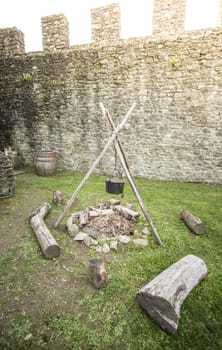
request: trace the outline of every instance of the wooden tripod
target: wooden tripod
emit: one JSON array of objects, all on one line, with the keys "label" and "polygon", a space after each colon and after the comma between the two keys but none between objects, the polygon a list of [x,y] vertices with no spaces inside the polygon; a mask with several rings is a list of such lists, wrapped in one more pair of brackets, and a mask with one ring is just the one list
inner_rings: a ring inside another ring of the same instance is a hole
[{"label": "wooden tripod", "polygon": [[131,173],[124,153],[120,142],[117,135],[124,125],[129,118],[137,103],[134,102],[120,124],[116,128],[111,117],[108,111],[104,107],[103,103],[100,103],[100,106],[104,115],[108,120],[112,129],[112,134],[108,140],[104,148],[87,173],[84,178],[75,191],[70,199],[67,203],[62,213],[55,224],[56,229],[64,217],[66,213],[70,208],[76,198],[95,168],[101,160],[105,154],[111,144],[114,143],[115,149],[128,180],[140,206],[145,218],[147,221],[153,233],[158,244],[162,246],[162,242],[148,212],[146,210],[144,204],[134,181]]},{"label": "wooden tripod", "polygon": [[[150,227],[154,235],[156,240],[159,245],[162,245],[162,242],[154,225],[152,221],[150,216],[146,210],[142,199],[140,195],[131,173],[128,165],[127,160],[120,142],[118,138],[118,135],[114,140],[114,145],[115,149],[125,173],[131,187],[137,199],[144,216]],[[100,106],[104,115],[108,120],[113,131],[115,129],[115,125],[108,111],[104,107],[103,103],[100,103]]]}]

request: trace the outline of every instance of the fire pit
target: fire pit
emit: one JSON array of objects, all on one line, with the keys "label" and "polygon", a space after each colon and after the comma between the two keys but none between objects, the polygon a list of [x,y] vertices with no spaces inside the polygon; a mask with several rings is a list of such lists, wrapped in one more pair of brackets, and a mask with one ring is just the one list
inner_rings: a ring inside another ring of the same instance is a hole
[{"label": "fire pit", "polygon": [[94,218],[90,221],[88,225],[89,227],[93,227],[95,229],[100,233],[105,235],[109,237],[111,236],[122,235],[128,235],[133,234],[135,227],[135,223],[126,219],[126,218],[120,215],[116,214],[111,214],[109,215],[99,216]]},{"label": "fire pit", "polygon": [[[78,242],[83,242],[88,248],[93,247],[97,253],[109,253],[111,249],[117,251],[117,246],[120,244],[127,244],[132,242],[133,244],[147,246],[148,244],[148,239],[149,232],[144,229],[143,232],[139,233],[139,238],[135,223],[138,223],[139,213],[132,209],[132,205],[128,205],[128,207],[121,205],[119,200],[115,199],[109,199],[106,203],[97,205],[94,207],[90,207],[82,211],[74,213],[70,216],[67,222],[67,229],[70,236],[74,237],[74,240]],[[144,234],[147,237],[144,239]]]}]

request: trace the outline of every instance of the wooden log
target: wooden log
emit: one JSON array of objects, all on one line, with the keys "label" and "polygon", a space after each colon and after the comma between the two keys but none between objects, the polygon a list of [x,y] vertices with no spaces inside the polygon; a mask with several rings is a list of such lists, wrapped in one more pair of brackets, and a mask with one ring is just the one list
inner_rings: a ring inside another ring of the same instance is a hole
[{"label": "wooden log", "polygon": [[124,215],[122,216],[129,217],[136,219],[138,218],[140,214],[137,212],[124,206],[120,205],[116,205],[115,208],[118,212],[119,213]]},{"label": "wooden log", "polygon": [[94,210],[90,210],[89,213],[89,218],[92,218],[100,216],[100,213],[99,212]]},{"label": "wooden log", "polygon": [[108,279],[107,272],[106,272],[103,259],[91,259],[88,261],[89,271],[89,281],[97,288],[101,288],[105,287],[108,283]]},{"label": "wooden log", "polygon": [[92,207],[88,208],[90,209],[89,214],[90,217],[94,217],[98,216],[109,215],[114,214],[114,213],[113,209],[99,209]]},{"label": "wooden log", "polygon": [[178,327],[181,306],[184,300],[195,286],[199,284],[201,280],[207,276],[207,267],[202,259],[193,255],[188,255],[183,258],[165,270],[141,289],[139,291],[136,296],[138,302],[159,325],[163,330],[170,334],[175,333]]},{"label": "wooden log", "polygon": [[56,229],[64,217],[67,211],[68,211],[75,200],[88,179],[93,172],[96,167],[102,159],[105,154],[117,135],[129,118],[134,109],[136,105],[136,103],[134,102],[125,116],[121,122],[113,131],[104,148],[98,157],[94,162],[89,170],[75,191],[72,196],[67,203],[62,214],[59,217],[55,224]]},{"label": "wooden log", "polygon": [[195,234],[200,235],[204,233],[205,226],[202,222],[200,218],[196,217],[190,212],[186,210],[185,210],[180,213],[180,217],[186,224]]},{"label": "wooden log", "polygon": [[33,229],[40,245],[42,251],[45,257],[51,259],[49,258],[54,258],[60,255],[60,248],[59,246],[53,237],[48,228],[44,222],[44,218],[48,213],[51,209],[51,205],[50,204],[46,202],[33,213],[31,214],[29,218],[29,222]]}]

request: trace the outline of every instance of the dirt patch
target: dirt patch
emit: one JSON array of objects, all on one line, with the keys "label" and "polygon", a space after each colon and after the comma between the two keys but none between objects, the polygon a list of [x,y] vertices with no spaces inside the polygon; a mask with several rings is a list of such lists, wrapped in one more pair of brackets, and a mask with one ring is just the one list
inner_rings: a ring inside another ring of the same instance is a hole
[{"label": "dirt patch", "polygon": [[42,199],[42,191],[38,189],[32,189],[32,194],[30,197],[30,193],[21,193],[19,200],[17,196],[6,199],[0,200],[0,209],[1,231],[1,237],[0,254],[4,254],[6,250],[13,246],[17,244],[22,244],[27,236],[30,235],[30,231],[28,227],[28,219],[31,212],[36,207],[41,203]]},{"label": "dirt patch", "polygon": [[22,185],[22,179],[27,175],[22,175],[17,181],[16,195],[10,198],[0,200],[0,239],[1,279],[0,302],[1,306],[0,319],[0,333],[3,338],[11,323],[20,314],[24,314],[34,322],[38,322],[38,320],[43,314],[67,312],[75,314],[76,308],[76,301],[85,290],[92,288],[87,279],[85,262],[90,258],[90,253],[87,248],[74,243],[72,238],[68,236],[64,226],[62,226],[57,230],[54,229],[55,220],[58,216],[58,213],[62,211],[63,207],[54,207],[46,221],[48,227],[61,247],[61,254],[58,259],[48,260],[44,258],[40,249],[39,245],[29,224],[29,217],[32,212],[53,195],[51,189],[43,190],[31,183]]}]

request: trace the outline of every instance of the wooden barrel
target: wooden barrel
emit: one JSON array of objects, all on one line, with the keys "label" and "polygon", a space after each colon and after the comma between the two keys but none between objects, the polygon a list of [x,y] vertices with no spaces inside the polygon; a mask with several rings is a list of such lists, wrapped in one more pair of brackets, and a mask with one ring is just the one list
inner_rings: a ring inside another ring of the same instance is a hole
[{"label": "wooden barrel", "polygon": [[40,176],[47,176],[54,175],[56,171],[56,154],[55,152],[47,151],[40,151],[35,154],[35,166],[36,174]]}]

